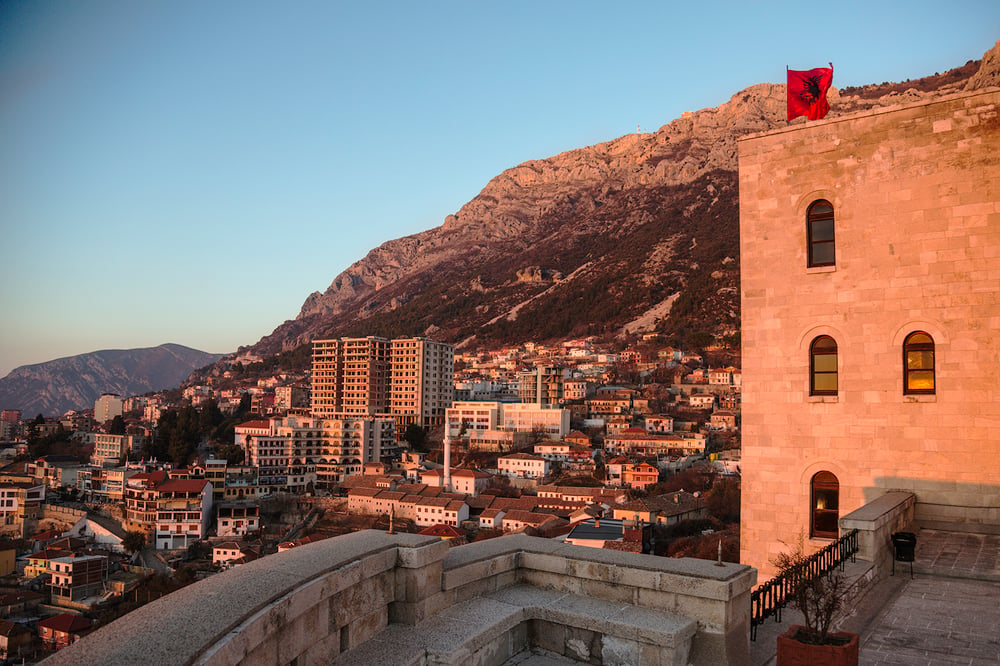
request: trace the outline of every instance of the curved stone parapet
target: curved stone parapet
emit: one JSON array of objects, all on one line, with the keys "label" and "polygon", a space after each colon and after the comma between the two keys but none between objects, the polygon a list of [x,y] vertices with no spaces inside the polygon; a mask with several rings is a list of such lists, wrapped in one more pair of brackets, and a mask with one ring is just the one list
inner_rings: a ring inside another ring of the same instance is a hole
[{"label": "curved stone parapet", "polygon": [[[45,664],[171,665],[358,663],[359,658],[370,664],[498,662],[533,644],[576,658],[600,662],[603,655],[656,655],[661,663],[739,663],[748,656],[749,594],[757,573],[747,566],[686,559],[670,559],[565,545],[551,540],[515,535],[452,548],[437,538],[369,530],[308,544],[231,569],[145,605],[49,658]],[[469,624],[465,613],[484,612],[492,622]],[[440,642],[441,631],[452,639]]]}]

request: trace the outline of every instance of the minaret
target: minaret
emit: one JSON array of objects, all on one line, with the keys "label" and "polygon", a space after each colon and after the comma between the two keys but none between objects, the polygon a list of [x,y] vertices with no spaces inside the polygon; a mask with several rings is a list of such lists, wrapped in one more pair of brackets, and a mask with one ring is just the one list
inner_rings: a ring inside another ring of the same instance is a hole
[{"label": "minaret", "polygon": [[448,425],[446,422],[445,427],[444,440],[443,444],[444,448],[444,467],[442,483],[443,490],[451,491],[451,476],[450,472],[451,462],[451,440],[448,431]]}]

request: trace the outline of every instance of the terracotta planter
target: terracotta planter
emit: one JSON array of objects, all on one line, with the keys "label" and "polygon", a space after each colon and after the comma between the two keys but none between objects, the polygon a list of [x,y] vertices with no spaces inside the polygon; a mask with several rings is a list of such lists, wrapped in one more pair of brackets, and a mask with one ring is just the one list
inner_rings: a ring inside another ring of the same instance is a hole
[{"label": "terracotta planter", "polygon": [[794,638],[799,629],[805,628],[795,624],[786,632],[777,638],[777,666],[857,666],[859,662],[859,638],[857,634],[843,633],[831,633],[830,636],[845,638],[849,641],[842,645],[814,645],[800,642]]}]

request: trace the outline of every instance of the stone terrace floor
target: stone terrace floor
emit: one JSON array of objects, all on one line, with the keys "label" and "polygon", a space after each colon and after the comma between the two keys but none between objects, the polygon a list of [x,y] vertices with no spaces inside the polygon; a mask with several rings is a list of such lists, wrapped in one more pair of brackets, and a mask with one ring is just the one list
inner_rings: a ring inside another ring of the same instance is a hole
[{"label": "stone terrace floor", "polygon": [[[961,664],[980,666],[1000,664],[1000,535],[924,529],[917,532],[917,547],[912,580],[908,563],[896,563],[896,575],[881,582],[867,594],[853,615],[845,620],[843,629],[861,634],[860,664],[867,666]],[[796,612],[785,611],[781,625],[770,621],[761,626],[756,643],[751,644],[753,662],[756,666],[773,665],[776,636],[795,621]]]}]

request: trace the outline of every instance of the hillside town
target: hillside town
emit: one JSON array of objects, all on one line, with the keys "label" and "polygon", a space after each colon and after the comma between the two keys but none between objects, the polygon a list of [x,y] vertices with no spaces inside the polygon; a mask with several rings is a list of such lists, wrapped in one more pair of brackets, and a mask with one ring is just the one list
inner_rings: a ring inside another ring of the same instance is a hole
[{"label": "hillside town", "polygon": [[549,346],[531,343],[490,351],[457,353],[454,346],[427,338],[345,338],[313,341],[309,370],[264,372],[265,362],[246,354],[234,356],[204,383],[142,396],[102,395],[90,409],[34,419],[8,408],[0,416],[0,447],[6,463],[0,473],[0,533],[0,657],[38,659],[147,602],[209,575],[310,542],[363,529],[429,534],[457,545],[520,531],[577,545],[664,556],[689,556],[738,561],[741,372],[722,348],[694,351],[672,348],[653,335],[634,336],[618,348],[586,338]]}]

